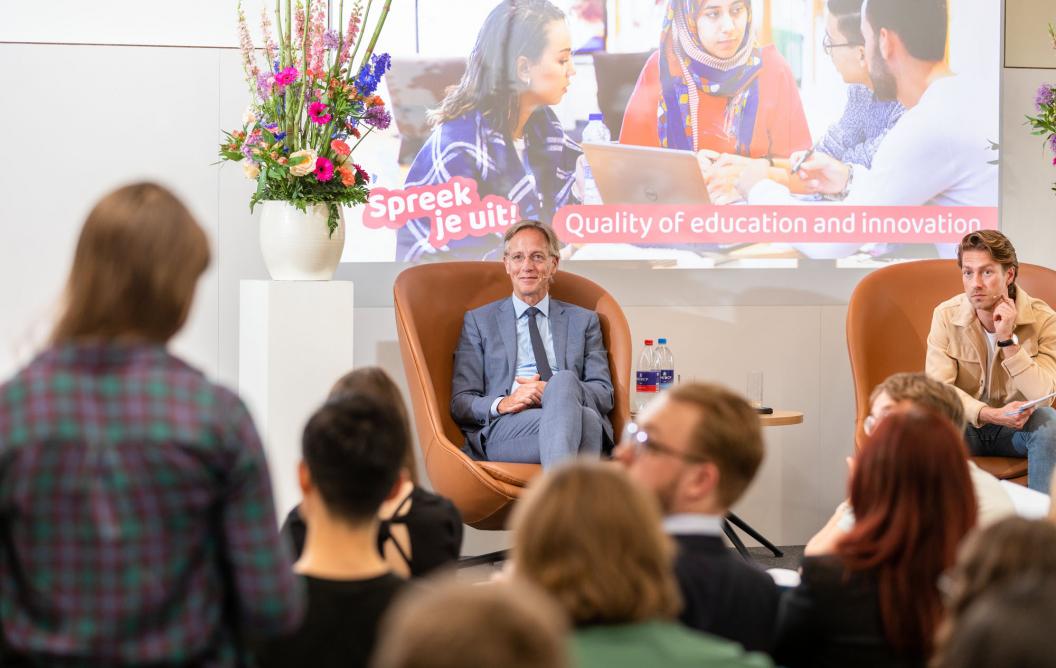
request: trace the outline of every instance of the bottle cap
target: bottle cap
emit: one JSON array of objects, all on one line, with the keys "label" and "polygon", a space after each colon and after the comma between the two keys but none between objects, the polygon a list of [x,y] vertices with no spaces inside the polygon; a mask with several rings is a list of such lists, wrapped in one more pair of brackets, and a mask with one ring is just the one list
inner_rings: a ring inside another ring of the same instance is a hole
[{"label": "bottle cap", "polygon": [[657,339],[658,344],[662,345],[666,345],[667,343],[667,339],[665,338],[661,338]]},{"label": "bottle cap", "polygon": [[602,113],[590,113],[588,117],[588,121],[603,121],[604,117]]},{"label": "bottle cap", "polygon": [[653,345],[653,340],[651,339],[645,339],[644,343],[645,343],[646,346],[650,346]]}]

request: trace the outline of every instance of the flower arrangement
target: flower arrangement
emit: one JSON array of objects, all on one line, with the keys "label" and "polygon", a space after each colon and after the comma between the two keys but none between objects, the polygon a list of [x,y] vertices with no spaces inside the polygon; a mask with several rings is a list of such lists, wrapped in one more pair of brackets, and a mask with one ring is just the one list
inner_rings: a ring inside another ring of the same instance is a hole
[{"label": "flower arrangement", "polygon": [[[1043,145],[1047,145],[1052,152],[1056,154],[1056,86],[1049,84],[1042,84],[1036,93],[1035,102],[1036,116],[1026,116],[1027,120],[1032,129],[1032,134],[1045,137]],[[1049,24],[1048,31],[1053,44],[1053,48],[1056,49],[1056,26]],[[1056,157],[1053,157],[1053,165],[1056,165]],[[1053,191],[1056,191],[1056,184],[1053,184]]]},{"label": "flower arrangement", "polygon": [[[373,129],[386,129],[392,120],[381,98],[375,92],[391,61],[388,54],[374,54],[374,49],[387,16],[391,0],[385,0],[375,27],[360,56],[373,0],[368,0],[364,11],[362,0],[356,0],[344,30],[327,29],[327,0],[298,0],[293,7],[290,0],[276,0],[273,23],[266,8],[261,13],[262,48],[255,49],[241,4],[237,7],[243,69],[252,97],[240,130],[227,132],[218,152],[222,161],[242,162],[244,174],[258,184],[250,202],[250,209],[263,200],[285,200],[304,212],[308,205],[323,203],[329,207],[328,225],[331,236],[338,225],[338,205],[364,204],[369,194],[369,173],[351,159],[356,147]],[[338,16],[344,16],[342,0]]]}]

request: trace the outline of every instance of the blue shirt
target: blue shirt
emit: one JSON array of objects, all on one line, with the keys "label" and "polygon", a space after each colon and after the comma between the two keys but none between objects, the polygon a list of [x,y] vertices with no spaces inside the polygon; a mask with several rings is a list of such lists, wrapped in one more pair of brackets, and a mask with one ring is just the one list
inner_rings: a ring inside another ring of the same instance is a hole
[{"label": "blue shirt", "polygon": [[[511,296],[516,319],[517,347],[515,377],[510,389],[510,395],[514,392],[520,384],[515,379],[519,377],[530,378],[538,372],[529,332],[528,319],[526,312],[530,305],[515,296]],[[549,314],[550,298],[548,294],[535,306],[539,311],[535,318],[552,373],[559,371],[554,350],[553,339],[550,327]],[[492,416],[498,416],[497,407],[503,396],[493,402],[491,409]]]}]

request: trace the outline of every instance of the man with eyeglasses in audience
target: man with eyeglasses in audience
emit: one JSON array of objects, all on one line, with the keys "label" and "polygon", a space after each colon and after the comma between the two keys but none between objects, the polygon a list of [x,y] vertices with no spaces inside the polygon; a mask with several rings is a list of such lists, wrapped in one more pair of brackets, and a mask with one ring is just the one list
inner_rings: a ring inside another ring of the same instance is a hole
[{"label": "man with eyeglasses in audience", "polygon": [[[870,436],[885,417],[902,408],[914,406],[930,409],[947,418],[961,431],[965,426],[965,415],[961,401],[953,387],[928,377],[922,373],[898,373],[890,376],[874,389],[871,396],[871,408],[864,424],[865,435]],[[1004,483],[969,460],[969,472],[977,504],[977,526],[984,527],[1015,514],[1030,517],[1042,517],[1049,507],[1048,497],[1013,483]],[[829,553],[836,541],[854,525],[854,514],[846,500],[839,505],[826,525],[807,544],[805,554],[810,555]],[[853,459],[848,458],[848,466],[853,468]]]},{"label": "man with eyeglasses in audience", "polygon": [[760,420],[745,399],[718,385],[691,383],[676,386],[648,404],[635,423],[630,424],[614,456],[627,467],[630,477],[656,495],[665,516],[664,528],[677,541],[676,574],[685,604],[679,620],[688,627],[739,642],[749,651],[771,651],[778,607],[778,589],[768,573],[730,552],[722,541],[722,519],[750,484],[764,457]]},{"label": "man with eyeglasses in audience", "polygon": [[512,296],[466,312],[454,357],[451,414],[466,436],[465,448],[474,459],[509,462],[540,463],[545,469],[577,455],[596,456],[614,441],[608,415],[613,406],[613,389],[598,316],[595,312],[550,298],[549,290],[559,263],[559,241],[550,227],[536,221],[524,220],[509,228],[504,236],[503,262],[512,284]]}]

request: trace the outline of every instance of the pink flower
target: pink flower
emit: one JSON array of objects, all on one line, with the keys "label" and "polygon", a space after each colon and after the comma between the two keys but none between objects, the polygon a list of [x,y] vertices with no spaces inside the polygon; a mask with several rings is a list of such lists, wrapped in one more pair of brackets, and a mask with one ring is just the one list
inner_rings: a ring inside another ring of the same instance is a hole
[{"label": "pink flower", "polygon": [[332,116],[326,112],[328,111],[327,105],[321,102],[312,102],[308,107],[308,114],[314,123],[321,125],[324,125],[330,122],[332,118]]},{"label": "pink flower", "polygon": [[275,76],[275,84],[281,88],[292,84],[298,79],[298,72],[296,68],[289,66],[282,70],[277,74]]},{"label": "pink flower", "polygon": [[328,159],[320,156],[316,161],[315,175],[318,181],[323,182],[329,181],[333,178],[334,172],[334,164]]}]

